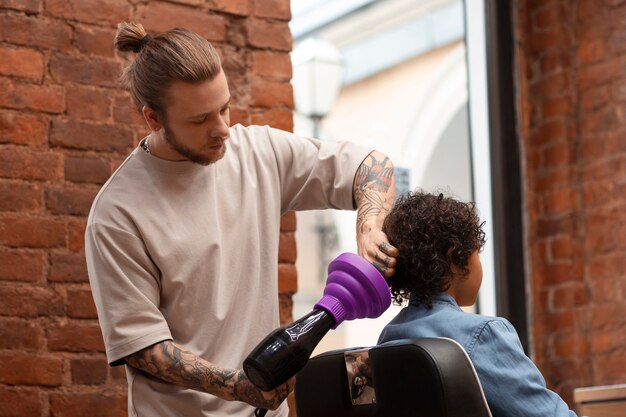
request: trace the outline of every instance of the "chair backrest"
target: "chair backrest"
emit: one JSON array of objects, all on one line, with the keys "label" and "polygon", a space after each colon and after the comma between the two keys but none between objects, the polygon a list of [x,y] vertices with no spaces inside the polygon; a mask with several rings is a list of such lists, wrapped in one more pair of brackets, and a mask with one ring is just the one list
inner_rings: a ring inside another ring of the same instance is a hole
[{"label": "chair backrest", "polygon": [[[312,357],[297,376],[295,390],[297,417],[360,417],[365,416],[410,417],[492,417],[473,365],[465,351],[456,341],[445,338],[402,339],[369,348],[345,349],[328,352]],[[349,369],[358,369],[354,364],[354,358],[360,351],[365,351],[370,360],[362,368],[370,387],[362,386],[363,381],[355,376]],[[367,404],[353,404],[360,401]],[[364,402],[360,397],[367,397]]]}]

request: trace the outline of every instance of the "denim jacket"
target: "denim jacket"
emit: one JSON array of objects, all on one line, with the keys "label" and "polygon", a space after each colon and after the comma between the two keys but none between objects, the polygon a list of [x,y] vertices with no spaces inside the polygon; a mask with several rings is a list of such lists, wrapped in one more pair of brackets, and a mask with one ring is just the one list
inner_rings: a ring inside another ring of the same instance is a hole
[{"label": "denim jacket", "polygon": [[504,318],[491,317],[463,312],[453,298],[446,293],[441,293],[433,299],[433,308],[429,309],[412,301],[384,328],[379,338],[378,344],[393,340],[429,337],[446,337],[455,340],[463,346],[472,361],[478,375],[493,417],[576,417],[576,415],[556,393],[547,389],[545,381],[540,372],[531,360],[525,355],[516,331],[512,325]]}]

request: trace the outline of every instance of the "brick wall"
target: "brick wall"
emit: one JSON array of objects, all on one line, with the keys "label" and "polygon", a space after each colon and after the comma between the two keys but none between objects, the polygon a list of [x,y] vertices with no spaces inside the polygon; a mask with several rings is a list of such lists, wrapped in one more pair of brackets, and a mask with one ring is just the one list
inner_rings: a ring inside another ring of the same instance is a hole
[{"label": "brick wall", "polygon": [[[112,41],[118,21],[138,20],[151,32],[182,26],[196,31],[213,42],[221,52],[233,95],[232,122],[267,124],[291,131],[292,125],[291,65],[288,54],[291,48],[289,0],[187,0],[157,1],[111,0],[0,0],[0,417],[126,416],[126,383],[122,368],[108,368],[87,277],[83,251],[84,221],[97,190],[147,131],[131,105],[129,95],[120,89],[116,81],[124,59],[113,51]],[[291,321],[291,296],[296,290],[295,251],[295,216],[289,213],[282,221],[280,263],[281,321]]]},{"label": "brick wall", "polygon": [[545,375],[548,385],[554,388],[571,404],[573,388],[582,386],[623,383],[626,378],[626,0],[517,0],[517,37],[520,126],[524,155],[524,166],[529,276],[531,284],[532,346],[536,362]]}]

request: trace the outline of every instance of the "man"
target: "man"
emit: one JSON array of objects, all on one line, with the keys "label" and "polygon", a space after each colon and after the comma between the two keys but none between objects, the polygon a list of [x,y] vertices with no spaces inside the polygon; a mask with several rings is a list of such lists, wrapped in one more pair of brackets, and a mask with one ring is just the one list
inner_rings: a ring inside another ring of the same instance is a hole
[{"label": "man", "polygon": [[267,393],[256,389],[240,368],[246,355],[265,335],[278,326],[277,264],[280,215],[286,211],[325,208],[358,209],[357,224],[358,251],[388,277],[393,274],[397,250],[390,245],[380,227],[395,198],[392,163],[382,154],[347,143],[319,142],[267,127],[229,125],[230,91],[217,54],[209,42],[190,31],[179,29],[150,37],[139,24],[119,24],[115,44],[119,50],[138,53],[121,77],[151,131],[105,184],[92,205],[86,232],[86,252],[90,281],[105,342],[108,361],[112,365],[126,365],[129,388],[129,416],[198,416],[221,415],[251,416],[254,407],[278,410],[274,415],[286,416],[287,407],[281,403],[293,388],[293,380]]}]

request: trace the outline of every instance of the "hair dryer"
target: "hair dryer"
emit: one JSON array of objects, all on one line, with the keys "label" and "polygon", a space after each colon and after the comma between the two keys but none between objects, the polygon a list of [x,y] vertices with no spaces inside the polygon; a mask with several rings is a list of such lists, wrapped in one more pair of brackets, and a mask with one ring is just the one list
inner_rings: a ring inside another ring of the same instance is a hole
[{"label": "hair dryer", "polygon": [[387,283],[378,270],[362,257],[351,253],[343,253],[333,260],[328,266],[328,276],[323,296],[314,306],[314,310],[297,321],[275,330],[256,346],[243,363],[243,370],[252,383],[262,390],[269,391],[284,383],[304,367],[317,344],[330,329],[335,328],[343,321],[364,318],[377,318],[391,305],[391,296]]}]

